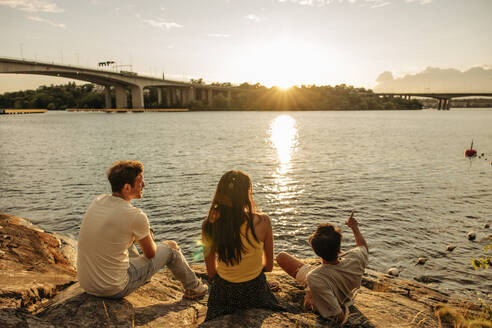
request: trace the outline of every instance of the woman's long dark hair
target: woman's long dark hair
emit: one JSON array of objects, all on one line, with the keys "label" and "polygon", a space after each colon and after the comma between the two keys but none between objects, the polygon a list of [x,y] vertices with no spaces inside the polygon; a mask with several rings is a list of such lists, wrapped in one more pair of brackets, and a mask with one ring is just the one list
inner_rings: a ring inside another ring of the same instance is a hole
[{"label": "woman's long dark hair", "polygon": [[202,228],[204,237],[208,242],[210,249],[204,251],[216,252],[219,260],[229,265],[237,264],[241,261],[242,253],[244,249],[240,234],[240,228],[245,221],[247,222],[246,231],[246,240],[251,244],[248,235],[249,230],[258,243],[258,239],[253,226],[253,215],[256,210],[256,206],[252,198],[252,185],[251,180],[248,175],[240,171],[228,171],[222,177],[218,183],[214,198],[211,205],[208,216],[204,223]]}]

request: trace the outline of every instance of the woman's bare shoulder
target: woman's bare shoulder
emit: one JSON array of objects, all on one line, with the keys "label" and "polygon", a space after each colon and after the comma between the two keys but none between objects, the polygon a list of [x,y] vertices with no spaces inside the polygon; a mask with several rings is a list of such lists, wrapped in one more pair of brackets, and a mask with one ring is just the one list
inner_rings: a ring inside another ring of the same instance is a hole
[{"label": "woman's bare shoulder", "polygon": [[206,229],[205,228],[206,223],[210,222],[209,221],[208,218],[205,218],[202,222],[202,230]]},{"label": "woman's bare shoulder", "polygon": [[255,226],[258,225],[269,225],[271,224],[269,216],[267,214],[263,213],[259,212],[261,213],[255,213],[254,216],[254,221],[253,221]]}]

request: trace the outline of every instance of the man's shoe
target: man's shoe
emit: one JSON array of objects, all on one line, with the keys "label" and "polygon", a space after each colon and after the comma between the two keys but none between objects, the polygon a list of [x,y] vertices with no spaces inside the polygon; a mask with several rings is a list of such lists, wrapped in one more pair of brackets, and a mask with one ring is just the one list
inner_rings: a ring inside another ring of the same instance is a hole
[{"label": "man's shoe", "polygon": [[208,292],[208,286],[200,281],[199,279],[199,283],[198,286],[192,289],[186,289],[184,293],[183,297],[189,299],[195,299],[200,297],[204,295]]}]

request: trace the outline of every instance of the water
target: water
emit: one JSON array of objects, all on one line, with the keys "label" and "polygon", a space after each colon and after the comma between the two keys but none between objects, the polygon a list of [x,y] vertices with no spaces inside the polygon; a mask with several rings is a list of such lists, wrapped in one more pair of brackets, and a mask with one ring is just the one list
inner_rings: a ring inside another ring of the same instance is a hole
[{"label": "water", "polygon": [[[120,114],[52,112],[36,115],[5,115],[0,117],[0,211],[27,218],[49,231],[65,233],[76,238],[85,209],[98,194],[111,192],[104,171],[117,159],[138,159],[144,163],[146,186],[143,199],[133,202],[147,213],[159,240],[174,239],[179,242],[187,258],[191,260],[200,231],[201,222],[207,214],[216,184],[223,173],[231,169],[240,169],[252,176],[255,199],[261,209],[271,217],[275,236],[275,251],[287,250],[301,257],[314,257],[306,240],[319,222],[329,222],[342,226],[350,211],[354,209],[362,231],[370,247],[370,269],[384,271],[393,266],[401,268],[401,277],[411,279],[427,274],[443,281],[433,286],[445,291],[472,293],[492,291],[492,270],[475,271],[471,266],[471,258],[482,256],[492,230],[483,228],[484,223],[492,221],[492,110],[426,111],[325,112],[248,112],[132,113]],[[463,153],[473,139],[479,154],[483,152],[488,159],[464,159]],[[342,247],[347,248],[355,245],[350,230],[344,225]],[[477,241],[467,241],[466,235],[470,230],[477,231]],[[418,257],[427,257],[426,265],[415,265]],[[451,254],[445,251],[450,243],[458,246]]]}]

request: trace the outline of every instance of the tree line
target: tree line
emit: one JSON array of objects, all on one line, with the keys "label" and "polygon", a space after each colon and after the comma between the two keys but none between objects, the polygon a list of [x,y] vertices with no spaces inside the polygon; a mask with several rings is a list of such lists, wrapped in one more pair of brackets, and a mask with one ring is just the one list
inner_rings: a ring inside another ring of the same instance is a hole
[{"label": "tree line", "polygon": [[105,95],[93,84],[76,85],[73,81],[63,85],[40,86],[37,90],[31,90],[12,92],[8,92],[0,95],[0,107],[5,108],[25,109],[39,108],[51,110],[63,110],[67,108],[104,108],[105,104]]},{"label": "tree line", "polygon": [[[268,88],[259,84],[253,84],[243,83],[238,87],[233,89],[230,100],[226,97],[225,93],[219,93],[213,97],[211,106],[199,100],[195,101],[191,104],[192,109],[197,110],[205,110],[212,108],[215,110],[263,110],[267,111],[272,110],[286,111],[321,110],[395,110],[422,109],[422,104],[417,100],[407,100],[397,97],[393,97],[381,98],[374,94],[372,90],[361,88],[357,88],[343,84],[335,86],[323,86],[309,85],[297,86],[286,89],[282,89],[277,87]],[[218,86],[228,86],[218,84]]]},{"label": "tree line", "polygon": [[[258,110],[262,111],[315,110],[393,110],[422,109],[422,103],[417,100],[406,100],[396,97],[381,98],[375,95],[372,90],[350,86],[343,84],[335,86],[325,86],[307,85],[292,87],[286,90],[275,87],[268,88],[257,83],[253,84],[244,83],[237,87],[232,87],[231,83],[213,83],[214,86],[231,87],[231,98],[228,98],[226,93],[216,93],[210,102],[203,100],[194,100],[187,106],[192,110],[232,110],[243,111]],[[77,85],[73,82],[62,85],[42,86],[35,90],[31,90],[3,93],[0,97],[0,107],[21,109],[30,108],[45,108],[49,110],[63,110],[67,108],[105,108],[105,97],[104,88],[91,84]],[[164,104],[157,103],[157,93],[155,89],[144,90],[144,102],[148,108],[157,107],[166,108]],[[192,80],[192,84],[203,84],[203,79]],[[114,92],[112,92],[112,104],[115,104]]]}]

